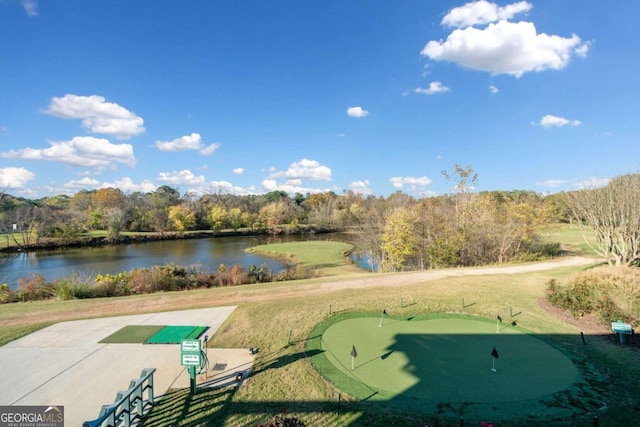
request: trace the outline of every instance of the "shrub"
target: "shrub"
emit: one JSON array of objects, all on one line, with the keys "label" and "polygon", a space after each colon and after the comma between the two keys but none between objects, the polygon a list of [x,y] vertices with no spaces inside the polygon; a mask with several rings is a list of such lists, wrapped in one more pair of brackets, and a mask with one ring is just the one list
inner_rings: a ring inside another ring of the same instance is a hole
[{"label": "shrub", "polygon": [[242,266],[238,265],[234,265],[229,272],[229,278],[232,285],[239,285],[244,284],[248,282],[248,275]]},{"label": "shrub", "polygon": [[0,303],[8,303],[17,301],[17,295],[12,291],[7,283],[2,283],[0,286]]},{"label": "shrub", "polygon": [[17,294],[20,301],[30,301],[43,300],[52,298],[55,294],[53,287],[45,282],[45,278],[40,274],[35,274],[27,278],[20,278],[18,281]]},{"label": "shrub", "polygon": [[125,272],[121,272],[115,275],[108,274],[102,275],[97,275],[95,279],[96,286],[95,284],[94,292],[96,297],[103,297],[124,296],[130,294],[128,283],[129,274]]},{"label": "shrub", "polygon": [[600,322],[604,324],[620,319],[624,319],[630,323],[640,318],[640,269],[629,267],[616,267],[604,266],[581,272],[569,278],[566,287],[560,287],[554,279],[548,280],[545,292],[547,300],[555,306],[569,310],[576,318],[589,313],[596,313]]},{"label": "shrub", "polygon": [[290,267],[286,268],[275,276],[272,281],[282,281],[303,279],[312,277],[314,275],[314,271],[307,267],[301,265],[297,265],[294,267]]},{"label": "shrub", "polygon": [[59,300],[81,299],[94,297],[94,291],[93,280],[83,274],[73,273],[72,275],[56,280],[52,285],[56,295]]},{"label": "shrub", "polygon": [[[282,414],[274,417],[273,421],[268,424],[269,427],[306,427],[306,424],[301,420],[295,417],[286,415],[288,409],[284,408]],[[258,427],[266,427],[263,423]]]}]

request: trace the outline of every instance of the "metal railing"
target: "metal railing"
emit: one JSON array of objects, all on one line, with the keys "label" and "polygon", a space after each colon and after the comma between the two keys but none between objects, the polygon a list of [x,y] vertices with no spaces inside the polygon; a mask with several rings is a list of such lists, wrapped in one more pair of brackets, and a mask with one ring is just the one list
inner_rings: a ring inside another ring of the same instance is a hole
[{"label": "metal railing", "polygon": [[[90,421],[85,421],[82,427],[113,427],[122,426],[129,427],[140,419],[149,409],[154,402],[153,383],[153,373],[157,370],[154,368],[145,368],[142,372],[139,378],[131,381],[128,390],[117,393],[114,403],[107,405],[103,405],[97,419]],[[146,391],[147,393],[147,399],[143,398]]]}]

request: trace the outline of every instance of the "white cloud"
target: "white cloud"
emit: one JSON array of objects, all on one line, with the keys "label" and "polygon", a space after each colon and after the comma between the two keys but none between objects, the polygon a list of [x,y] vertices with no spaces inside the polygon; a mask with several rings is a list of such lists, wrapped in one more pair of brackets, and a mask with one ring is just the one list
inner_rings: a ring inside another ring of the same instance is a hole
[{"label": "white cloud", "polygon": [[203,145],[201,135],[194,132],[194,133],[177,138],[170,141],[156,141],[156,146],[159,150],[164,151],[173,152],[191,150],[199,150],[199,153],[206,156],[211,155],[216,149],[220,147],[220,143],[213,143],[206,147]]},{"label": "white cloud", "polygon": [[568,181],[564,180],[550,179],[538,184],[539,185],[551,188],[555,188],[562,185],[566,184]]},{"label": "white cloud", "polygon": [[221,144],[216,142],[209,145],[199,150],[199,153],[204,156],[208,156],[212,154],[217,149],[221,146]]},{"label": "white cloud", "polygon": [[129,177],[125,177],[121,180],[117,180],[113,182],[104,182],[101,186],[101,188],[117,188],[121,190],[126,193],[137,192],[147,193],[155,191],[158,188],[149,180],[144,180],[139,183],[134,183]]},{"label": "white cloud", "polygon": [[67,141],[49,141],[50,147],[43,149],[26,148],[18,150],[12,150],[5,152],[0,152],[0,158],[11,159],[43,160],[59,162],[70,165],[77,166],[105,168],[113,168],[118,163],[126,164],[130,166],[135,166],[135,160],[132,144],[113,144],[109,141],[105,139],[92,137],[75,137],[71,140]]},{"label": "white cloud", "polygon": [[37,16],[38,14],[38,4],[36,0],[21,0],[21,4],[28,16],[33,17]]},{"label": "white cloud", "polygon": [[582,57],[586,57],[591,45],[593,43],[588,41],[583,43],[574,49],[574,51],[578,56]]},{"label": "white cloud", "polygon": [[162,182],[169,183],[175,185],[198,185],[203,184],[205,180],[203,175],[195,176],[190,170],[186,169],[181,171],[164,172],[160,172],[157,179]]},{"label": "white cloud", "polygon": [[507,20],[512,18],[517,14],[529,11],[533,6],[526,1],[522,1],[501,7],[494,3],[483,0],[471,2],[459,7],[451,9],[444,17],[441,22],[444,25],[459,28],[486,24],[502,20]]},{"label": "white cloud", "polygon": [[295,185],[290,182],[280,184],[274,179],[270,179],[268,178],[263,180],[261,184],[261,188],[266,192],[277,191],[283,191],[291,195],[298,193],[305,194],[310,193],[308,194],[320,193],[330,191],[330,189],[325,189],[305,187],[299,185]]},{"label": "white cloud", "polygon": [[7,188],[20,188],[25,187],[27,183],[35,178],[35,174],[27,169],[20,167],[21,168],[11,167],[4,168],[0,168],[0,188],[6,189]]},{"label": "white cloud", "polygon": [[97,188],[101,183],[97,180],[92,178],[86,177],[81,178],[83,179],[77,180],[72,180],[64,184],[63,187],[70,190],[79,190],[89,188]]},{"label": "white cloud", "polygon": [[227,181],[209,181],[206,186],[208,191],[199,191],[203,194],[213,194],[211,193],[220,194],[248,195],[258,194],[253,186],[246,188],[236,186],[231,183]]},{"label": "white cloud", "polygon": [[572,126],[578,126],[582,123],[578,120],[569,120],[565,118],[552,115],[545,115],[538,124],[544,127],[561,127],[569,125]]},{"label": "white cloud", "polygon": [[411,190],[415,191],[427,186],[432,182],[429,178],[425,176],[421,177],[414,177],[409,176],[405,177],[393,177],[389,179],[393,187],[400,189],[406,186]]},{"label": "white cloud", "polygon": [[436,61],[448,61],[470,69],[489,72],[494,75],[505,74],[519,77],[526,72],[534,71],[538,72],[551,69],[558,70],[566,67],[576,49],[582,52],[586,51],[578,36],[574,34],[568,38],[542,33],[538,34],[534,24],[529,22],[513,23],[502,20],[483,29],[471,27],[455,30],[448,36],[446,41],[429,41],[423,49],[420,54]]},{"label": "white cloud", "polygon": [[354,181],[349,184],[348,187],[351,190],[355,193],[359,194],[368,195],[373,194],[372,190],[369,188],[370,182],[367,180],[360,180],[358,181]]},{"label": "white cloud", "polygon": [[422,94],[429,95],[441,93],[445,93],[450,91],[450,88],[444,86],[438,81],[434,81],[430,83],[428,88],[423,88],[419,87],[414,89],[412,92]]},{"label": "white cloud", "polygon": [[143,125],[143,119],[125,108],[115,103],[106,102],[104,97],[95,95],[89,96],[81,96],[70,94],[60,97],[53,97],[46,113],[57,117],[73,119],[82,119],[82,126],[94,133],[113,135],[118,139],[127,139],[131,137],[145,132]]},{"label": "white cloud", "polygon": [[591,177],[584,180],[577,181],[572,185],[577,189],[592,189],[606,186],[610,182],[610,178]]},{"label": "white cloud", "polygon": [[303,159],[298,162],[292,163],[286,171],[274,172],[270,175],[270,178],[281,178],[283,177],[290,180],[293,179],[320,180],[324,180],[329,181],[331,178],[331,169],[314,160]]},{"label": "white cloud", "polygon": [[244,174],[245,171],[244,168],[238,167],[239,168],[234,168],[232,171],[232,173],[236,175],[240,175]]},{"label": "white cloud", "polygon": [[489,91],[493,94],[495,94],[499,92],[499,88],[495,87],[497,86],[491,85],[489,87]]},{"label": "white cloud", "polygon": [[359,106],[355,106],[353,107],[349,107],[347,110],[347,115],[351,117],[360,118],[366,117],[369,113],[369,112],[363,109],[363,108]]},{"label": "white cloud", "polygon": [[197,150],[202,148],[202,143],[200,134],[196,133],[192,133],[191,135],[186,135],[179,138],[174,139],[170,141],[156,141],[156,147],[162,151],[172,151],[170,152],[189,150]]}]

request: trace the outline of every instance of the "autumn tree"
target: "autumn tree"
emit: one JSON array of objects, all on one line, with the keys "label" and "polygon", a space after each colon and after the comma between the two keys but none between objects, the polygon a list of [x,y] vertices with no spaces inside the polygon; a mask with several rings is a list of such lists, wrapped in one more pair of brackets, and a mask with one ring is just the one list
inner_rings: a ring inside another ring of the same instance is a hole
[{"label": "autumn tree", "polygon": [[219,231],[223,229],[227,226],[229,214],[226,208],[222,205],[214,205],[210,210],[209,215],[209,219],[211,226],[214,231]]},{"label": "autumn tree", "polygon": [[149,222],[154,230],[162,234],[170,228],[172,222],[169,218],[169,207],[180,204],[180,197],[179,192],[171,187],[165,185],[158,188],[155,192],[151,194],[151,208],[148,214]]},{"label": "autumn tree", "polygon": [[470,198],[470,191],[476,187],[478,182],[478,175],[474,171],[471,165],[463,167],[455,163],[453,173],[442,170],[441,172],[447,181],[455,181],[454,187],[456,207],[456,217],[457,225],[464,235],[470,214],[468,207]]},{"label": "autumn tree", "polygon": [[259,213],[259,219],[262,224],[264,224],[271,234],[277,234],[283,231],[283,226],[289,223],[292,217],[290,206],[285,199],[281,199],[278,201],[272,202],[264,206]]},{"label": "autumn tree", "polygon": [[[565,193],[569,213],[581,229],[586,243],[599,255],[603,257],[609,265],[622,266],[638,265],[640,258],[640,174],[630,174],[614,178],[605,187],[586,189]],[[595,235],[595,245],[587,238],[588,234]]]},{"label": "autumn tree", "polygon": [[385,217],[385,201],[374,197],[370,197],[362,201],[362,206],[357,209],[359,211],[358,220],[355,229],[357,233],[357,241],[359,249],[368,255],[372,261],[372,265],[377,265],[380,272],[380,266],[384,265],[386,261],[386,253],[383,246],[383,242],[382,238],[386,222]]},{"label": "autumn tree", "polygon": [[185,204],[178,205],[169,207],[168,218],[173,221],[174,227],[180,234],[184,234],[184,232],[190,229],[195,225],[196,221],[195,215],[193,211]]},{"label": "autumn tree", "polygon": [[420,256],[419,246],[420,236],[419,230],[420,226],[417,213],[414,209],[407,207],[397,207],[389,214],[386,219],[382,236],[382,249],[386,254],[380,266],[382,271],[400,271],[414,267],[410,262],[413,259]]}]

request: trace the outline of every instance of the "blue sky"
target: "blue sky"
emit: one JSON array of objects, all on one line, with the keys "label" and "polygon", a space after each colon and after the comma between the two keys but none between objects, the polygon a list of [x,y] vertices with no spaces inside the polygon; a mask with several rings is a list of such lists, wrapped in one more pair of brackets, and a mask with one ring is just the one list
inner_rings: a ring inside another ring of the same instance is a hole
[{"label": "blue sky", "polygon": [[605,2],[592,0],[568,1],[461,2],[398,0],[306,0],[163,1],[155,0],[0,0],[0,187],[9,194],[33,198],[112,186],[127,192],[152,191],[162,185],[198,193],[260,194],[275,190],[305,193],[352,190],[365,195],[386,196],[399,190],[417,197],[450,193],[456,183],[445,180],[440,171],[470,164],[480,178],[476,190],[530,190],[551,193],[594,185],[618,175],[638,172],[640,139],[640,6],[636,0]]}]

